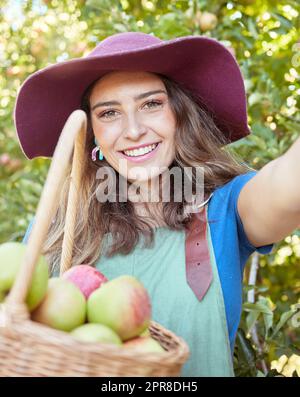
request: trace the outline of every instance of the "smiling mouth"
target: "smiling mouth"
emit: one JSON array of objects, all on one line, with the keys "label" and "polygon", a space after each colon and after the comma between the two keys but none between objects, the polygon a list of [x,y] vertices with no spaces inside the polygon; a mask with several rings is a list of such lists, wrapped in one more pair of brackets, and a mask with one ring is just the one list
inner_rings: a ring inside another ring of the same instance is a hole
[{"label": "smiling mouth", "polygon": [[134,157],[132,158],[139,157],[145,156],[145,155],[150,153],[154,151],[161,142],[157,142],[154,147],[154,144],[152,148],[149,152],[148,152],[135,155],[126,154],[125,151],[122,150],[121,152],[126,156],[129,157]]}]

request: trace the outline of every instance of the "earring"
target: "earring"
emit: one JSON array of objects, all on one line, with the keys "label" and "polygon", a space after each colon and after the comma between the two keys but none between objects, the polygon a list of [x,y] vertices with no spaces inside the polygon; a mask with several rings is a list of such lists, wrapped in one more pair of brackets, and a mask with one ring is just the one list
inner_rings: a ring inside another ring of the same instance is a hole
[{"label": "earring", "polygon": [[104,157],[102,152],[100,146],[98,146],[98,144],[96,140],[96,139],[95,137],[94,141],[96,145],[97,146],[93,149],[92,154],[92,160],[95,161],[96,161],[96,154],[99,150],[99,160],[103,160]]}]

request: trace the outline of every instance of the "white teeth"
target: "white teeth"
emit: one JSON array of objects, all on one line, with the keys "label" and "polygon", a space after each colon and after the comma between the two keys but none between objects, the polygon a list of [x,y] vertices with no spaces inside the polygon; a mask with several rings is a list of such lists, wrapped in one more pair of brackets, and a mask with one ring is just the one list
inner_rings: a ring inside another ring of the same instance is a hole
[{"label": "white teeth", "polygon": [[143,155],[150,152],[155,149],[158,144],[154,144],[142,148],[131,150],[124,151],[124,153],[128,156],[133,156],[131,157]]}]

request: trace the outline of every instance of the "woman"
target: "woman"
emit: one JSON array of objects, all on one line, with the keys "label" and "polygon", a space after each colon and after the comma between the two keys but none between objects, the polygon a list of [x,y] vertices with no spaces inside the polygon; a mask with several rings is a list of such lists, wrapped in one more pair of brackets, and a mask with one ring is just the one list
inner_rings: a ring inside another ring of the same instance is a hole
[{"label": "woman", "polygon": [[[300,193],[296,182],[300,172],[297,160],[299,139],[284,156],[271,162],[257,173],[241,163],[226,151],[226,145],[249,134],[243,80],[236,61],[227,49],[215,40],[204,37],[184,37],[165,42],[151,35],[131,32],[111,36],[99,44],[87,57],[54,65],[35,73],[23,85],[18,96],[15,113],[16,126],[22,149],[27,157],[51,156],[64,123],[71,112],[81,107],[88,116],[86,154],[75,237],[73,265],[85,263],[96,267],[110,279],[123,274],[133,274],[146,286],[151,298],[153,319],[184,338],[190,347],[191,356],[182,369],[182,376],[233,376],[232,354],[241,312],[242,296],[242,276],[245,263],[253,252],[270,253],[273,243],[279,241],[294,230],[300,222]],[[59,263],[66,207],[68,184],[66,179],[56,216],[50,228],[44,250],[54,275]],[[97,172],[110,169],[116,176],[116,190],[105,197],[105,184],[97,178]],[[177,194],[182,193],[186,174],[194,194],[176,201]],[[168,178],[173,169],[179,171],[179,179]],[[163,200],[162,192],[170,192],[170,200]],[[204,180],[196,173],[201,170]],[[24,240],[28,238],[30,226]]]}]

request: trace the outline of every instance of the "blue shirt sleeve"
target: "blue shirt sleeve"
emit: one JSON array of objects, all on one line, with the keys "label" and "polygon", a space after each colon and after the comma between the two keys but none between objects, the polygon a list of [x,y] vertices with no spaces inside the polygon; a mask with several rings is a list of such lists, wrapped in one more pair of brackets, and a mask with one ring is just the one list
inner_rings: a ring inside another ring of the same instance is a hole
[{"label": "blue shirt sleeve", "polygon": [[234,211],[236,218],[238,234],[239,238],[239,242],[246,252],[250,255],[255,251],[259,252],[261,254],[268,254],[273,250],[274,244],[267,245],[259,247],[255,247],[254,245],[250,243],[246,234],[243,226],[242,221],[238,212],[237,203],[240,192],[245,184],[253,177],[257,174],[256,170],[245,174],[240,175],[233,180],[231,194],[232,202],[234,206]]},{"label": "blue shirt sleeve", "polygon": [[236,333],[239,325],[242,308],[243,278],[244,269],[248,259],[252,253],[256,251],[262,254],[267,254],[271,252],[273,248],[273,244],[257,247],[253,246],[248,239],[238,212],[237,203],[239,195],[243,187],[250,179],[256,175],[257,171],[251,171],[244,174],[238,175],[224,185],[220,186],[214,191],[208,207],[209,211],[209,223],[214,251],[223,293],[230,341],[231,347],[233,352]]}]

